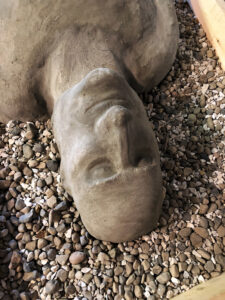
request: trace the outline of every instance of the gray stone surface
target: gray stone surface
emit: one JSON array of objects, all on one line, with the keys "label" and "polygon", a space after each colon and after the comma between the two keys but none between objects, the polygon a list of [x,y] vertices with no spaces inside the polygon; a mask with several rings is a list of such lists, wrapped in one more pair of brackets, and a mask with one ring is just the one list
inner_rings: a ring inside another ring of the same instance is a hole
[{"label": "gray stone surface", "polygon": [[60,286],[59,282],[57,281],[59,280],[51,280],[47,282],[45,286],[45,290],[46,294],[50,294],[50,295],[55,293],[59,290]]},{"label": "gray stone surface", "polygon": [[21,216],[20,215],[19,222],[21,223],[25,223],[30,222],[33,218],[35,213],[33,209],[31,209],[28,213]]},{"label": "gray stone surface", "polygon": [[118,73],[105,68],[100,68],[91,72],[79,83],[65,93],[57,102],[54,109],[53,120],[54,133],[61,156],[61,173],[64,186],[74,199],[84,224],[90,233],[99,239],[115,242],[119,242],[134,239],[152,230],[156,225],[161,208],[162,200],[162,189],[161,174],[159,162],[159,154],[155,137],[141,101],[137,95],[122,76]]},{"label": "gray stone surface", "polygon": [[[96,1],[70,0],[64,1],[58,0],[38,1],[0,0],[0,42],[1,62],[0,79],[1,103],[0,121],[5,122],[11,119],[30,120],[46,116],[47,111],[51,114],[55,102],[63,92],[77,83],[92,70],[99,67],[107,67],[121,73],[127,80],[131,86],[138,90],[148,89],[160,82],[169,70],[174,60],[178,41],[178,25],[172,0],[146,0],[138,1],[100,0]],[[28,132],[27,139],[33,138],[32,132]]]}]

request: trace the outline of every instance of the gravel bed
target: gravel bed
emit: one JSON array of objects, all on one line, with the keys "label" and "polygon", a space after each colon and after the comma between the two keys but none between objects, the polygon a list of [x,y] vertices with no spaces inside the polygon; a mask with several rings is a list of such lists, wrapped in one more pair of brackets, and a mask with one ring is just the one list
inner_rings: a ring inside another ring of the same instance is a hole
[{"label": "gravel bed", "polygon": [[148,116],[152,120],[160,149],[163,182],[166,192],[162,213],[157,229],[135,241],[117,244],[97,240],[88,234],[81,221],[73,201],[63,189],[58,171],[60,159],[52,133],[50,121],[29,123],[10,121],[7,125],[0,124],[0,289],[0,299],[6,300],[17,299],[27,300],[32,299],[113,299],[117,300],[146,299],[168,299],[204,281],[217,276],[225,270],[225,172],[225,77],[214,51],[188,5],[179,0],[176,5],[180,26],[180,44],[176,60],[171,71],[163,82],[149,94],[142,96]]}]

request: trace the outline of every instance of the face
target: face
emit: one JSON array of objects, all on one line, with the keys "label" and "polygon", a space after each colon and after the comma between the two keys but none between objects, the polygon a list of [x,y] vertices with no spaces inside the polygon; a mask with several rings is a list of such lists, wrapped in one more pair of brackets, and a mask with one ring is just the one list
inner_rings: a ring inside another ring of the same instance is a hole
[{"label": "face", "polygon": [[58,101],[54,110],[53,121],[54,132],[61,154],[61,170],[64,181],[64,186],[74,199],[84,224],[90,233],[97,238],[114,242],[118,242],[133,239],[151,230],[156,225],[162,202],[162,189],[158,150],[153,132],[140,99],[121,76],[108,69],[96,69],[90,73],[78,84],[64,94]]}]

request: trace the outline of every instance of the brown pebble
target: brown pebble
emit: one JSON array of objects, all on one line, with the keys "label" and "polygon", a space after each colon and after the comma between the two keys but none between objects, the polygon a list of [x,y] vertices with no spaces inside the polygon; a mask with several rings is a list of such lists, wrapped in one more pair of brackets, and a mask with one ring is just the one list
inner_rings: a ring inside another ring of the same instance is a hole
[{"label": "brown pebble", "polygon": [[218,230],[217,228],[217,232],[219,236],[220,237],[224,237],[225,235],[225,227],[221,225],[222,226],[219,226]]},{"label": "brown pebble", "polygon": [[21,256],[17,251],[13,251],[13,253],[10,261],[9,268],[10,269],[14,269],[20,264],[22,260]]},{"label": "brown pebble", "polygon": [[208,209],[208,205],[204,204],[200,204],[199,214],[203,214],[202,215],[206,214],[206,213]]},{"label": "brown pebble", "polygon": [[206,228],[199,227],[195,227],[197,228],[194,228],[195,233],[197,233],[200,237],[204,238],[204,239],[208,237],[208,232]]},{"label": "brown pebble", "polygon": [[8,189],[11,183],[11,181],[7,180],[0,180],[0,188],[1,190],[5,190]]},{"label": "brown pebble", "polygon": [[77,252],[74,252],[70,255],[69,260],[72,265],[74,265],[79,264],[85,260],[85,256],[86,257],[84,253],[80,251],[75,251]]},{"label": "brown pebble", "polygon": [[150,248],[149,244],[145,242],[141,244],[141,248],[143,253],[148,253]]},{"label": "brown pebble", "polygon": [[26,166],[23,170],[23,174],[26,176],[31,177],[33,173],[31,169]]},{"label": "brown pebble", "polygon": [[202,239],[199,235],[194,232],[193,232],[190,237],[191,242],[194,248],[195,247],[201,247],[202,243]]},{"label": "brown pebble", "polygon": [[192,229],[187,227],[188,228],[184,228],[179,231],[179,235],[184,238],[187,238],[189,235],[190,237],[190,235],[192,231]]},{"label": "brown pebble", "polygon": [[27,250],[34,251],[36,248],[36,240],[33,241],[29,242],[28,242],[25,247]]}]

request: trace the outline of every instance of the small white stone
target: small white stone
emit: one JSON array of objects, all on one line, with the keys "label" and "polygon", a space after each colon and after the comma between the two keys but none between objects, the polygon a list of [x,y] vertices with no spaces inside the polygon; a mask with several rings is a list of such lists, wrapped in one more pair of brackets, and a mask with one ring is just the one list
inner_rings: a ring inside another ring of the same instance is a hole
[{"label": "small white stone", "polygon": [[173,284],[178,285],[180,282],[180,280],[174,277],[171,278],[172,283],[175,283]]}]

